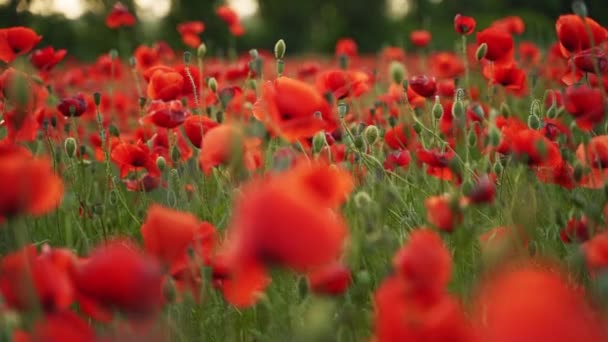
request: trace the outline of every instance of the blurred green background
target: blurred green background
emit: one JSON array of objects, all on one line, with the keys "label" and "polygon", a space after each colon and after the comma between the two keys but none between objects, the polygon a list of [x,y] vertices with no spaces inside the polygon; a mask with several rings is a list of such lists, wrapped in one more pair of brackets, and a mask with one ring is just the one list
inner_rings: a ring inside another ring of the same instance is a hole
[{"label": "blurred green background", "polygon": [[[142,43],[150,44],[158,40],[166,41],[175,48],[184,48],[175,29],[178,23],[190,20],[201,20],[207,25],[202,37],[213,54],[221,55],[234,43],[240,52],[251,48],[270,49],[278,38],[285,38],[289,53],[331,53],[338,37],[352,37],[357,41],[361,52],[373,52],[387,45],[409,47],[408,36],[413,29],[424,28],[433,32],[433,48],[451,48],[456,38],[452,28],[453,17],[458,12],[478,18],[478,28],[483,28],[495,19],[508,15],[518,15],[525,19],[527,30],[523,38],[547,44],[555,38],[554,23],[558,15],[571,11],[571,0],[288,0],[232,0],[227,3],[244,15],[243,20],[247,33],[233,42],[225,24],[216,17],[214,8],[227,2],[218,0],[125,0],[121,1],[139,18],[136,27],[113,31],[104,26],[104,19],[115,0],[0,0],[0,19],[3,26],[25,25],[31,27],[44,36],[41,46],[52,45],[58,48],[67,48],[70,54],[83,59],[91,59],[116,47],[125,53]],[[587,0],[590,15],[604,25],[608,25],[608,0]]]}]

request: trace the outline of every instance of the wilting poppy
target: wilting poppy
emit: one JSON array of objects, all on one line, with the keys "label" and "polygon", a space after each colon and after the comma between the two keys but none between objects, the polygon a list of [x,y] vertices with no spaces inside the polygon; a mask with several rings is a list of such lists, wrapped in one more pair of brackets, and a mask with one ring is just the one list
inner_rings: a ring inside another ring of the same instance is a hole
[{"label": "wilting poppy", "polygon": [[604,118],[606,103],[599,88],[591,88],[585,85],[581,86],[571,86],[567,88],[564,97],[564,104],[567,112],[573,116],[579,128],[588,131],[592,129],[596,125],[602,122]]},{"label": "wilting poppy", "polygon": [[80,262],[75,268],[73,275],[73,281],[76,288],[81,309],[86,313],[96,318],[104,320],[110,319],[112,310],[117,310],[131,317],[138,318],[153,315],[160,310],[163,299],[161,283],[162,279],[161,266],[149,257],[145,256],[132,245],[125,241],[114,241],[94,250],[87,259]]},{"label": "wilting poppy", "polygon": [[351,272],[347,267],[340,263],[333,263],[313,271],[308,274],[308,279],[310,288],[314,293],[321,294],[332,295],[334,296],[339,295],[345,292],[352,281]]},{"label": "wilting poppy", "polygon": [[509,64],[512,62],[514,54],[514,44],[512,35],[506,31],[493,27],[491,27],[477,33],[477,44],[480,45],[484,43],[487,45],[487,52],[484,58],[496,64]]},{"label": "wilting poppy", "polygon": [[462,35],[469,35],[473,33],[476,27],[476,21],[474,18],[466,16],[459,14],[457,14],[454,19],[454,28],[456,32]]},{"label": "wilting poppy", "polygon": [[30,57],[30,61],[34,67],[41,71],[49,71],[64,58],[67,52],[65,49],[57,50],[50,46],[42,49],[38,49],[33,51]]},{"label": "wilting poppy", "polygon": [[508,265],[484,282],[476,298],[476,311],[474,318],[481,341],[534,341],[547,340],[560,342],[573,341],[603,341],[607,336],[598,317],[586,303],[583,289],[572,287],[567,279],[556,271],[530,261],[522,265]]},{"label": "wilting poppy", "polygon": [[121,27],[126,27],[133,26],[136,20],[134,16],[130,13],[127,7],[123,4],[117,1],[112,8],[112,9],[106,18],[106,26],[113,29]]},{"label": "wilting poppy", "polygon": [[331,107],[319,92],[305,82],[285,77],[281,77],[273,81],[269,81],[264,84],[261,97],[254,106],[253,111],[255,117],[259,120],[265,122],[268,127],[289,141],[295,141],[302,138],[310,137],[321,130],[332,131],[338,126],[336,116]]},{"label": "wilting poppy", "polygon": [[[578,15],[571,14],[560,16],[556,22],[555,27],[561,50],[565,57],[570,55],[570,54],[590,49],[595,46],[599,46],[608,39],[608,32],[594,20],[588,17],[582,18]],[[591,40],[587,30],[588,27],[594,40]]]},{"label": "wilting poppy", "polygon": [[61,178],[54,174],[51,161],[45,158],[34,158],[22,152],[10,152],[15,150],[10,148],[0,152],[0,186],[2,193],[0,197],[0,217],[9,217],[20,214],[41,215],[48,213],[58,207],[63,198],[64,188]]},{"label": "wilting poppy", "polygon": [[150,98],[154,100],[158,100],[169,101],[177,99],[181,94],[185,81],[182,75],[173,70],[161,69],[156,69],[151,75],[147,89],[147,93]]},{"label": "wilting poppy", "polygon": [[410,40],[414,46],[422,48],[427,46],[430,42],[432,38],[432,36],[430,32],[426,30],[416,30],[410,33]]},{"label": "wilting poppy", "polygon": [[205,30],[205,26],[203,22],[199,21],[192,21],[188,22],[182,23],[177,26],[177,29],[182,38],[182,41],[188,46],[192,48],[197,48],[201,43],[199,35],[201,33]]},{"label": "wilting poppy", "polygon": [[174,100],[169,102],[157,101],[153,101],[146,110],[146,116],[142,117],[141,121],[144,123],[151,123],[158,127],[165,128],[174,128],[180,126],[190,114],[190,113],[182,104],[180,100]]},{"label": "wilting poppy", "polygon": [[0,60],[6,63],[10,63],[17,57],[27,53],[36,45],[41,41],[42,37],[38,35],[30,28],[18,26],[4,29],[0,29]]}]

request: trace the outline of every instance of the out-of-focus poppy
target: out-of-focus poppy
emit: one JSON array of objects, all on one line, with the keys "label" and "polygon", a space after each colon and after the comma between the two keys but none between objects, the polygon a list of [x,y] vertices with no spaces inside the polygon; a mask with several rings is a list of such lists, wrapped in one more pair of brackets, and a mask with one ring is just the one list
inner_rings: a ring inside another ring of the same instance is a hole
[{"label": "out-of-focus poppy", "polygon": [[74,313],[70,311],[63,311],[49,314],[34,323],[33,331],[26,336],[27,340],[23,341],[64,341],[68,342],[87,341],[96,341],[95,330],[84,320]]},{"label": "out-of-focus poppy", "polygon": [[147,93],[150,98],[154,100],[160,100],[167,101],[176,100],[181,94],[185,81],[182,75],[173,70],[159,69],[154,71],[150,78],[147,89]]},{"label": "out-of-focus poppy", "polygon": [[386,131],[384,138],[386,145],[392,149],[398,150],[410,148],[415,146],[416,144],[417,135],[413,127],[409,126],[405,124],[400,124]]},{"label": "out-of-focus poppy", "polygon": [[386,170],[394,170],[397,168],[406,168],[410,165],[411,157],[410,152],[406,150],[396,150],[398,151],[391,152],[386,158],[383,165]]},{"label": "out-of-focus poppy", "polygon": [[148,173],[143,173],[139,178],[135,179],[128,179],[124,180],[126,186],[129,191],[140,192],[150,192],[156,189],[161,183],[161,177],[154,175],[154,176]]},{"label": "out-of-focus poppy", "polygon": [[533,260],[523,265],[509,265],[485,281],[476,299],[476,312],[474,317],[480,340],[501,342],[512,341],[535,341],[546,340],[562,342],[578,340],[585,341],[604,341],[607,336],[598,317],[585,302],[582,289],[574,288],[568,284],[568,280],[556,271],[545,268],[541,265],[535,265]]},{"label": "out-of-focus poppy", "polygon": [[493,201],[496,194],[496,185],[494,180],[489,175],[485,174],[476,179],[472,188],[469,193],[466,194],[467,198],[470,202],[474,204],[481,203],[490,203]]},{"label": "out-of-focus poppy", "polygon": [[9,152],[15,150],[11,148],[0,152],[0,186],[3,190],[0,199],[0,217],[9,217],[20,214],[43,215],[58,207],[63,198],[64,188],[61,178],[53,173],[52,163],[45,158],[34,158],[22,152]]},{"label": "out-of-focus poppy", "polygon": [[193,145],[198,148],[201,148],[202,140],[205,134],[212,129],[218,126],[220,124],[208,117],[203,115],[189,115],[185,120],[183,125],[185,134]]},{"label": "out-of-focus poppy", "polygon": [[432,36],[430,32],[426,30],[416,30],[410,33],[410,40],[414,46],[422,48],[427,47],[430,42],[432,38]]},{"label": "out-of-focus poppy", "polygon": [[62,61],[65,56],[67,52],[65,49],[57,50],[50,46],[42,49],[38,49],[33,51],[30,57],[31,64],[39,70],[42,71],[49,71],[57,64]]},{"label": "out-of-focus poppy", "polygon": [[436,79],[434,77],[430,77],[425,75],[414,76],[414,77],[410,78],[409,83],[409,87],[416,93],[423,97],[427,98],[435,96],[437,89]]},{"label": "out-of-focus poppy", "polygon": [[231,7],[227,6],[223,5],[225,6],[219,6],[216,10],[216,15],[220,18],[229,26],[235,25],[239,23],[239,19],[238,15]]},{"label": "out-of-focus poppy", "polygon": [[201,42],[199,35],[205,30],[205,26],[203,22],[199,21],[192,21],[188,22],[182,23],[177,26],[177,30],[181,36],[183,43],[192,48],[198,48]]},{"label": "out-of-focus poppy", "polygon": [[526,72],[518,67],[514,64],[502,65],[486,66],[484,69],[484,76],[489,79],[492,84],[499,84],[512,94],[517,95],[524,95],[527,90],[527,81]]},{"label": "out-of-focus poppy", "polygon": [[525,24],[522,18],[518,16],[509,16],[504,18],[494,21],[491,26],[508,32],[513,35],[520,35],[524,33],[525,29]]},{"label": "out-of-focus poppy", "polygon": [[608,70],[608,57],[604,49],[597,47],[581,51],[574,54],[572,59],[574,64],[579,71],[590,73],[594,73],[597,71],[601,73],[606,73]]},{"label": "out-of-focus poppy", "polygon": [[328,70],[318,75],[316,79],[316,87],[321,94],[331,93],[335,99],[342,99],[350,96],[355,97],[359,97],[370,89],[369,80],[369,76],[365,73],[360,71]]},{"label": "out-of-focus poppy", "polygon": [[130,172],[145,169],[152,175],[161,175],[156,165],[156,156],[152,154],[149,147],[143,142],[140,141],[136,143],[121,142],[112,148],[111,155],[111,160],[116,163],[120,171],[120,176],[123,178],[127,176]]},{"label": "out-of-focus poppy", "polygon": [[266,123],[269,128],[277,133],[288,141],[295,141],[302,138],[310,137],[321,130],[332,131],[338,126],[336,116],[331,107],[323,97],[316,89],[304,82],[285,77],[281,77],[273,81],[269,81],[264,84],[261,97],[254,106],[253,113],[256,118]]},{"label": "out-of-focus poppy", "polygon": [[145,256],[127,241],[114,241],[94,250],[87,259],[77,264],[73,273],[73,281],[78,293],[78,300],[83,311],[97,319],[106,320],[110,319],[112,310],[117,310],[129,317],[138,318],[153,315],[159,311],[163,302],[161,266],[149,257]]},{"label": "out-of-focus poppy", "polygon": [[[566,57],[573,53],[587,50],[595,46],[599,46],[608,39],[608,32],[594,20],[588,17],[582,18],[578,15],[570,14],[560,16],[557,20],[555,26],[562,53]],[[591,40],[587,30],[588,27],[594,40]]]},{"label": "out-of-focus poppy", "polygon": [[337,57],[342,56],[346,56],[352,58],[357,56],[358,52],[358,48],[356,43],[353,39],[349,38],[342,38],[337,41],[336,44],[335,50],[335,54]]},{"label": "out-of-focus poppy", "polygon": [[456,153],[451,149],[442,152],[437,149],[425,149],[420,147],[416,149],[416,155],[420,163],[426,164],[427,168],[427,174],[431,175],[444,180],[457,180],[461,175],[455,175],[450,168],[450,163]]},{"label": "out-of-focus poppy", "polygon": [[518,49],[520,60],[523,67],[535,66],[539,64],[541,60],[541,53],[540,49],[537,45],[532,42],[524,41],[519,44]]},{"label": "out-of-focus poppy", "polygon": [[487,45],[487,52],[484,58],[496,64],[509,64],[512,62],[514,55],[514,45],[513,38],[510,33],[494,27],[491,27],[477,33],[477,44],[480,45],[484,43]]},{"label": "out-of-focus poppy", "polygon": [[9,63],[19,56],[27,53],[36,45],[41,41],[42,37],[38,35],[30,28],[18,26],[4,29],[0,29],[0,60],[6,63]]},{"label": "out-of-focus poppy", "polygon": [[433,196],[426,199],[424,203],[427,211],[427,219],[431,224],[444,231],[448,232],[452,232],[455,226],[459,224],[462,221],[463,217],[458,204],[450,195],[442,195],[440,196]]},{"label": "out-of-focus poppy", "polygon": [[112,9],[106,18],[106,26],[112,29],[115,29],[121,27],[129,27],[134,25],[136,21],[136,17],[131,14],[126,6],[120,2],[116,2],[112,8]]},{"label": "out-of-focus poppy", "polygon": [[564,104],[567,112],[573,116],[576,122],[578,127],[586,131],[592,130],[594,126],[602,122],[604,118],[604,112],[606,107],[606,103],[599,88],[591,88],[588,86],[584,85],[582,86],[571,86],[566,89],[564,100]]},{"label": "out-of-focus poppy", "polygon": [[608,232],[604,232],[595,236],[590,240],[586,242],[582,245],[582,249],[585,256],[586,264],[589,269],[594,275],[600,273],[605,272],[608,267]]},{"label": "out-of-focus poppy", "polygon": [[454,28],[456,32],[462,35],[469,35],[473,33],[476,27],[476,21],[474,18],[466,16],[459,14],[457,14],[454,19]]},{"label": "out-of-focus poppy", "polygon": [[63,98],[57,106],[57,110],[65,117],[78,117],[84,114],[87,110],[87,103],[82,93],[77,95],[70,97]]},{"label": "out-of-focus poppy", "polygon": [[160,62],[160,56],[157,49],[145,45],[141,45],[134,50],[134,56],[136,63],[136,68],[140,71],[144,71],[148,70]]},{"label": "out-of-focus poppy", "polygon": [[141,118],[141,123],[150,123],[162,128],[174,128],[180,126],[190,114],[190,113],[182,104],[180,100],[175,100],[168,102],[158,101],[154,101],[151,103],[146,111],[146,116]]},{"label": "out-of-focus poppy", "polygon": [[586,216],[584,216],[579,219],[577,218],[573,218],[569,219],[566,226],[560,232],[560,238],[564,243],[583,242],[587,241],[593,236],[596,229]]},{"label": "out-of-focus poppy", "polygon": [[465,69],[463,63],[459,57],[452,53],[446,52],[441,52],[432,55],[429,59],[429,65],[431,72],[431,74],[439,79],[452,79],[458,77],[462,75]]},{"label": "out-of-focus poppy", "polygon": [[345,292],[352,281],[351,273],[347,266],[337,262],[320,268],[311,272],[307,275],[310,288],[314,293],[336,296]]},{"label": "out-of-focus poppy", "polygon": [[254,170],[261,165],[261,153],[259,150],[259,141],[254,138],[246,138],[243,132],[238,128],[234,126],[223,124],[212,129],[203,135],[201,150],[199,156],[199,163],[202,170],[208,175],[214,167],[225,164],[230,164],[234,166],[240,166],[250,171]]}]

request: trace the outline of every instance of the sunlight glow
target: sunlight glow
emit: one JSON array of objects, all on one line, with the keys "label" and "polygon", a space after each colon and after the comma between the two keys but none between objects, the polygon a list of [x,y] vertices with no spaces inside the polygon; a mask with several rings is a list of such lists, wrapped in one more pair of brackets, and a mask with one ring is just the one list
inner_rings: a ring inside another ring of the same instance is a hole
[{"label": "sunlight glow", "polygon": [[388,5],[388,15],[394,19],[398,19],[403,17],[408,14],[411,8],[409,0],[389,0]]},{"label": "sunlight glow", "polygon": [[85,13],[86,8],[83,0],[33,0],[26,9],[33,14],[46,16],[50,15],[59,14],[63,15],[69,19],[76,19]]},{"label": "sunlight glow", "polygon": [[258,10],[258,0],[228,0],[227,2],[230,7],[234,9],[241,18],[246,18],[254,16]]},{"label": "sunlight glow", "polygon": [[160,19],[166,16],[169,12],[171,8],[172,0],[135,0],[136,9],[136,13],[138,17],[142,18],[143,20],[152,21]]}]

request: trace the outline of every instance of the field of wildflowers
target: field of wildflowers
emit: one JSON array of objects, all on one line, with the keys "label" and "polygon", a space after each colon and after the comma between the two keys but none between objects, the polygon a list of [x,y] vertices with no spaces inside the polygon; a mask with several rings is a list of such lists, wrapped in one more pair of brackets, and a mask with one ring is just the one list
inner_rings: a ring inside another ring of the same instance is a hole
[{"label": "field of wildflowers", "polygon": [[[69,57],[71,52],[44,45],[44,34],[27,27],[0,28],[0,341],[461,341],[465,342],[608,341],[608,169],[608,30],[588,16],[584,3],[575,0],[573,11],[555,19],[555,42],[547,47],[519,39],[527,24],[517,16],[498,18],[488,27],[478,27],[474,18],[459,14],[454,17],[454,49],[430,50],[431,33],[423,29],[409,33],[414,50],[388,46],[376,55],[359,55],[356,40],[345,38],[336,42],[335,56],[289,56],[289,43],[279,39],[272,49],[251,49],[250,53],[223,58],[209,57],[201,33],[206,29],[203,21],[184,22],[177,27],[186,50],[176,52],[164,42],[140,46],[127,57],[113,50],[86,64]],[[106,26],[118,30],[139,24],[128,8],[117,2],[107,15]],[[237,14],[223,5],[216,12],[235,39],[246,33]]]}]

